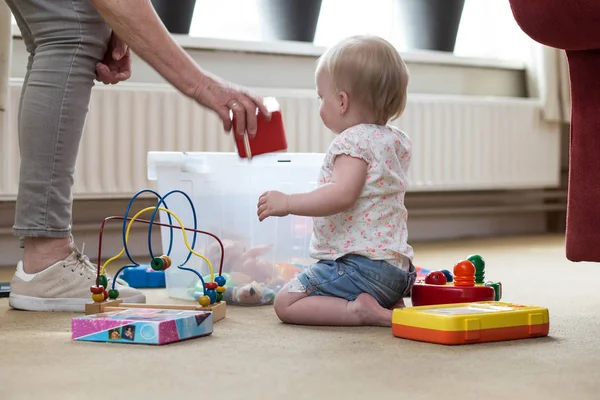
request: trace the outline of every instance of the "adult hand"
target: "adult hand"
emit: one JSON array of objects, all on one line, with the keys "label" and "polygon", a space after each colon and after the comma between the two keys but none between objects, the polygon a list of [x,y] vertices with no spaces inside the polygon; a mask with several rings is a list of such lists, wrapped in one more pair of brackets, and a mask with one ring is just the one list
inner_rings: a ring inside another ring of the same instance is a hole
[{"label": "adult hand", "polygon": [[288,203],[290,196],[278,191],[268,191],[261,195],[257,207],[258,207],[257,214],[260,221],[272,216],[284,217],[289,214]]},{"label": "adult hand", "polygon": [[128,79],[131,77],[131,59],[130,50],[126,43],[123,41],[113,32],[112,36],[110,41],[104,58],[102,62],[97,63],[96,67],[97,79],[105,84],[115,84]]},{"label": "adult hand", "polygon": [[[247,132],[252,137],[256,134],[257,128],[257,109],[265,118],[270,119],[271,115],[265,105],[261,97],[255,96],[240,88],[236,87],[230,83],[211,76],[206,76],[205,80],[196,91],[193,97],[202,105],[215,111],[222,120],[225,131],[230,132],[233,126],[236,134],[243,135]],[[233,112],[236,125],[234,128],[230,114],[230,110]]]},{"label": "adult hand", "polygon": [[[257,108],[266,119],[270,119],[270,114],[260,98],[249,94],[245,91],[206,73],[196,64],[192,57],[177,44],[158,16],[150,1],[146,0],[89,0],[113,30],[113,34],[123,38],[137,55],[145,61],[181,93],[217,113],[223,122],[223,126],[226,131],[231,131],[233,123],[229,111],[233,111],[236,123],[235,130],[237,134],[242,135],[246,132],[253,137],[257,132]],[[123,69],[123,59],[114,57],[114,52],[109,50],[108,59],[98,65],[100,81],[114,83],[129,77],[130,69],[128,62]],[[119,41],[117,36],[112,37],[123,50],[125,45]],[[111,41],[113,48],[115,42]]]}]

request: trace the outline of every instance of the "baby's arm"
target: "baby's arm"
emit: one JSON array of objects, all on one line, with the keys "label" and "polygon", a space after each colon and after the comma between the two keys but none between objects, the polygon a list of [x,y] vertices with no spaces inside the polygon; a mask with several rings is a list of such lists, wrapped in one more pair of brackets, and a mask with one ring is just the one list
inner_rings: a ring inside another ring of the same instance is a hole
[{"label": "baby's arm", "polygon": [[261,221],[271,216],[280,216],[293,215],[314,217],[332,215],[346,210],[352,207],[360,195],[366,180],[367,169],[368,165],[365,161],[359,158],[346,155],[338,155],[334,161],[334,168],[332,181],[310,192],[290,195],[275,191],[270,191],[263,194],[259,200],[257,213]]},{"label": "baby's arm", "polygon": [[310,192],[289,195],[288,204],[288,213],[294,215],[315,217],[333,215],[347,210],[352,207],[360,195],[364,186],[366,179],[368,165],[365,161],[359,158],[346,155],[338,155],[335,159],[332,181]]}]

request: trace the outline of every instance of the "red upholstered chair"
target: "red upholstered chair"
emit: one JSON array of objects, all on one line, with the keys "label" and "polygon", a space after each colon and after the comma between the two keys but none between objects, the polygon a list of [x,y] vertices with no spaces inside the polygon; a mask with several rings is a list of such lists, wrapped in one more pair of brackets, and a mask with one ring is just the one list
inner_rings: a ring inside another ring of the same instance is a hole
[{"label": "red upholstered chair", "polygon": [[509,0],[515,20],[522,30],[533,40],[547,46],[565,50],[568,59],[571,95],[571,115],[566,242],[566,257],[572,261],[600,262],[600,0]]}]

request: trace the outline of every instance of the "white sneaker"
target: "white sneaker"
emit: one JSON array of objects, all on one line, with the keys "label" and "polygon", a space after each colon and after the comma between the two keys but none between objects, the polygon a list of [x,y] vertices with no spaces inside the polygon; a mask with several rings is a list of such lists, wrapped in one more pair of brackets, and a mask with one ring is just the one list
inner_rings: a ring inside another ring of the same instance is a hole
[{"label": "white sneaker", "polygon": [[[97,267],[72,244],[73,252],[65,259],[58,262],[41,272],[34,274],[24,273],[22,260],[18,263],[16,272],[11,282],[11,292],[9,298],[9,305],[15,309],[31,311],[52,311],[85,312],[85,304],[93,302],[90,287],[96,284]],[[130,287],[121,279],[117,279],[115,287],[119,292],[119,298],[125,303],[146,303],[146,296],[138,290]],[[108,281],[108,289],[112,288],[112,278],[107,275]]]}]

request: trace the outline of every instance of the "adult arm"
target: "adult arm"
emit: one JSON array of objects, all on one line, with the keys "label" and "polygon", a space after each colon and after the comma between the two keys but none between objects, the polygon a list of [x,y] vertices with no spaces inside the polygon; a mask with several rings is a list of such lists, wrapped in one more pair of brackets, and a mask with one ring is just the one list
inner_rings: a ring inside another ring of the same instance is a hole
[{"label": "adult arm", "polygon": [[256,111],[257,107],[265,117],[271,116],[260,98],[249,94],[243,90],[201,69],[194,61],[174,40],[156,13],[150,0],[92,0],[90,1],[112,29],[134,52],[151,66],[180,92],[216,112],[222,120],[225,131],[231,130],[230,108],[234,113],[238,122],[235,132],[242,135],[246,130],[252,137],[256,132],[257,121]]}]

